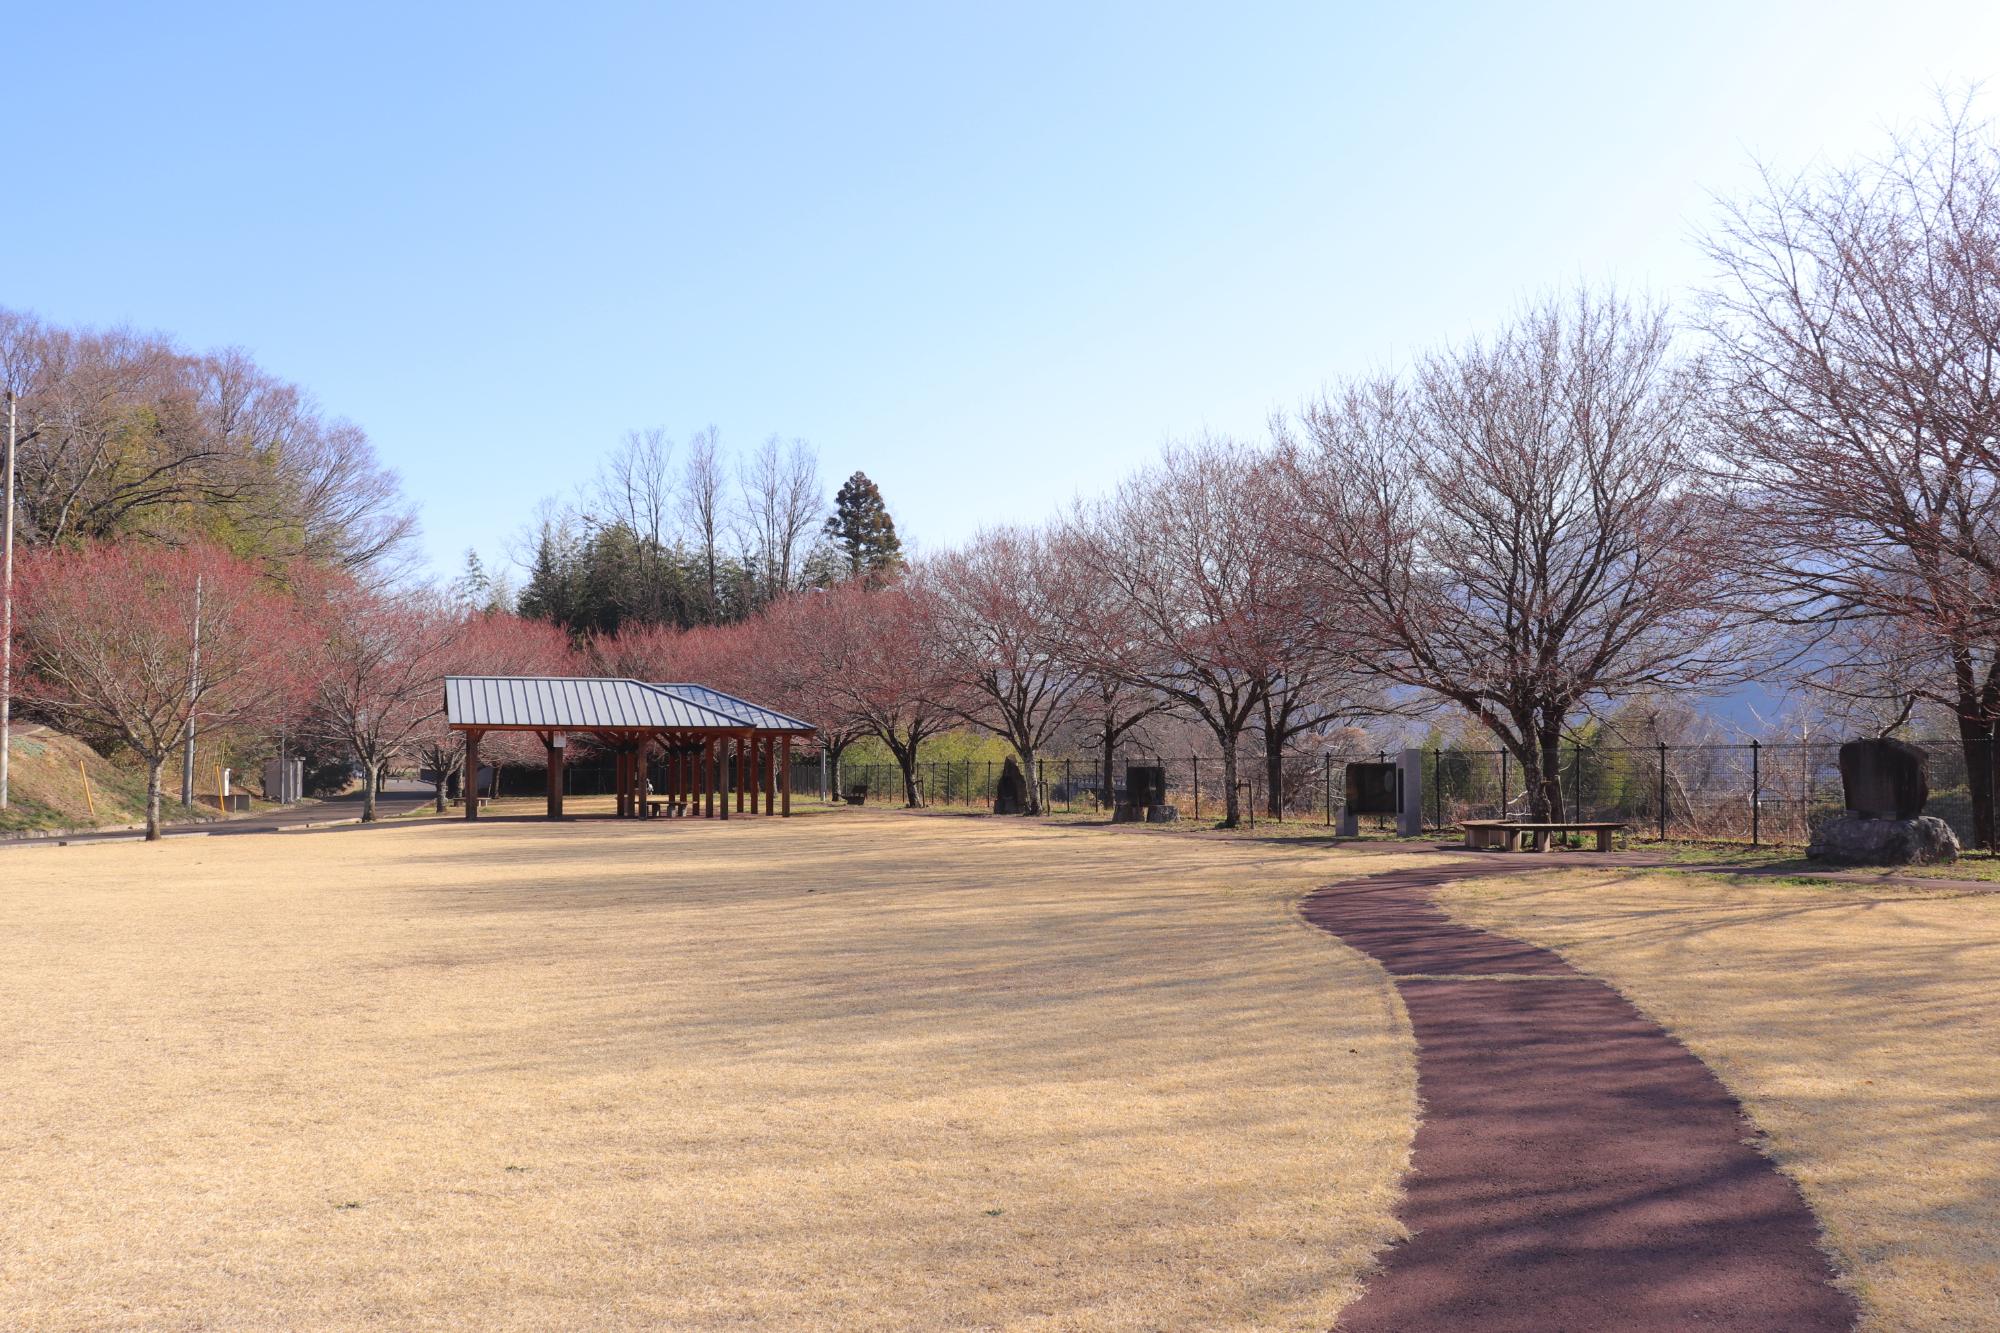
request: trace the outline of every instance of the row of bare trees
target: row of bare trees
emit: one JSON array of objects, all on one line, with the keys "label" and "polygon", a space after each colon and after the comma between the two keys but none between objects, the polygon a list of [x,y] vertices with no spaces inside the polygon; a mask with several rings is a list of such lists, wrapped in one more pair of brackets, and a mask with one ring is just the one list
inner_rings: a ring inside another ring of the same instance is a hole
[{"label": "row of bare trees", "polygon": [[1574,723],[1635,696],[1711,695],[1755,677],[1803,681],[1887,730],[1928,709],[1949,719],[1965,745],[1977,842],[1995,845],[1992,751],[2000,724],[2000,146],[1960,111],[1856,167],[1780,181],[1732,207],[1707,248],[1717,276],[1694,321],[1614,292],[1581,291],[1533,304],[1496,333],[1433,350],[1402,371],[1355,377],[1274,423],[1268,448],[1213,437],[1169,448],[1157,464],[1040,530],[997,530],[916,564],[893,589],[850,588],[775,615],[758,657],[785,662],[810,705],[882,740],[903,767],[910,801],[922,737],[952,723],[973,723],[1005,739],[1028,768],[1053,738],[1092,734],[1109,754],[1132,719],[1170,710],[1205,726],[1224,759],[1228,823],[1238,818],[1236,757],[1247,736],[1261,737],[1275,798],[1288,743],[1369,716],[1450,704],[1478,722],[1519,764],[1537,818],[1563,816],[1558,744]]}]

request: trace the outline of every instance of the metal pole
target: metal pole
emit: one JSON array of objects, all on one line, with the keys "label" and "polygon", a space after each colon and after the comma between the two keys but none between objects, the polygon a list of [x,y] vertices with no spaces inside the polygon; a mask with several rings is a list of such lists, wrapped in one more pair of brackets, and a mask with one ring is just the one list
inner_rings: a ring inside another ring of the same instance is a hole
[{"label": "metal pole", "polygon": [[194,599],[193,639],[191,646],[190,675],[189,684],[190,708],[186,729],[183,763],[182,800],[183,806],[191,809],[194,803],[196,728],[194,718],[195,698],[199,691],[199,668],[203,581],[199,572],[195,580]]},{"label": "metal pole", "polygon": [[1666,839],[1667,806],[1667,744],[1661,740],[1658,744],[1658,765],[1657,810],[1658,838],[1662,841]]},{"label": "metal pole", "polygon": [[1200,803],[1201,789],[1199,779],[1199,757],[1194,755],[1191,759],[1194,795],[1193,799],[1194,811],[1193,817],[1198,821],[1200,817]]},{"label": "metal pole", "polygon": [[1754,738],[1751,743],[1752,755],[1752,846],[1758,845],[1760,841],[1761,774],[1760,769],[1761,744]]},{"label": "metal pole", "polygon": [[1323,783],[1326,814],[1325,818],[1326,826],[1331,827],[1333,823],[1333,809],[1331,779],[1331,757],[1330,752],[1323,755]]},{"label": "metal pole", "polygon": [[8,809],[10,765],[12,589],[15,493],[15,455],[17,439],[17,404],[15,392],[11,388],[7,392],[8,421],[4,460],[0,460],[0,470],[4,470],[4,494],[0,496],[0,526],[4,531],[0,544],[4,551],[0,558],[0,810]]},{"label": "metal pole", "polygon": [[1503,820],[1507,818],[1509,802],[1509,764],[1510,752],[1503,746],[1500,752],[1500,807],[1496,816]]}]

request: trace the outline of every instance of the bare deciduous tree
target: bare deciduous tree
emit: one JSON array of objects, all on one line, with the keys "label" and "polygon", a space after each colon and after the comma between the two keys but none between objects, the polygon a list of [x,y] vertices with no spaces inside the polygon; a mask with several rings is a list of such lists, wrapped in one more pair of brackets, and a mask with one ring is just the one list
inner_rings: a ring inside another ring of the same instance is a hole
[{"label": "bare deciduous tree", "polygon": [[1425,691],[1464,707],[1494,734],[1521,764],[1537,819],[1562,817],[1558,748],[1566,725],[1595,702],[1655,688],[1715,689],[1761,659],[1735,636],[1751,619],[1735,569],[1745,533],[1739,517],[1699,487],[1699,379],[1674,358],[1665,312],[1581,293],[1533,306],[1495,338],[1427,356],[1408,379],[1388,375],[1350,385],[1306,410],[1303,441],[1282,441],[1295,517],[1286,526],[1306,574],[1318,584],[1313,612],[1356,658],[1388,682]]},{"label": "bare deciduous tree", "polygon": [[[1274,681],[1287,669],[1310,627],[1298,618],[1293,567],[1280,533],[1275,475],[1270,459],[1233,440],[1207,440],[1168,450],[1161,464],[1129,481],[1108,502],[1071,519],[1063,538],[1105,583],[1105,598],[1078,603],[1095,622],[1071,625],[1066,634],[1075,658],[1169,699],[1207,726],[1220,746],[1225,788],[1225,827],[1234,827],[1241,819],[1238,748]],[[1091,660],[1092,643],[1109,649]]]},{"label": "bare deciduous tree", "polygon": [[680,500],[685,523],[697,547],[704,578],[702,593],[706,622],[715,622],[720,601],[721,546],[726,519],[725,476],[716,427],[710,426],[694,433],[689,442]]},{"label": "bare deciduous tree", "polygon": [[1082,677],[1062,654],[1061,594],[1052,584],[1049,543],[1040,533],[1006,528],[981,531],[968,544],[924,564],[917,579],[929,591],[934,611],[931,620],[946,667],[957,687],[951,694],[958,716],[1006,740],[1018,757],[1028,784],[1027,815],[1042,814],[1037,757],[1073,716]]},{"label": "bare deciduous tree", "polygon": [[1950,708],[1966,752],[1978,844],[1996,846],[1992,749],[2000,732],[2000,142],[1961,105],[1916,136],[1896,139],[1880,160],[1786,181],[1766,173],[1762,194],[1729,206],[1707,249],[1720,274],[1707,305],[1724,381],[1717,402],[1718,434],[1757,510],[1765,568],[1785,596],[1791,616],[1806,623],[1885,622],[1857,637],[1892,666],[1886,677]]}]

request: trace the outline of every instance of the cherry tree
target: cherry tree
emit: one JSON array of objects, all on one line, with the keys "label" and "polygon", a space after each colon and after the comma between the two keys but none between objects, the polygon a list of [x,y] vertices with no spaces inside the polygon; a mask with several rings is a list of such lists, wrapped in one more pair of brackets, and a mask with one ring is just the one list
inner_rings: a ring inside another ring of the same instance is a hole
[{"label": "cherry tree", "polygon": [[284,716],[299,693],[313,687],[310,635],[294,601],[265,582],[256,566],[206,543],[171,549],[130,542],[30,551],[17,568],[19,607],[16,624],[28,669],[23,692],[36,706],[70,726],[114,734],[147,769],[146,838],[159,839],[163,768],[193,726],[206,735],[269,724]]},{"label": "cherry tree", "polygon": [[928,561],[916,575],[928,596],[941,664],[955,686],[949,696],[959,717],[1008,741],[1028,778],[1027,815],[1042,813],[1037,757],[1074,715],[1084,677],[1062,656],[1061,594],[1047,537],[1032,531],[1002,528],[979,532],[966,546]]},{"label": "cherry tree", "polygon": [[1105,646],[1091,664],[1171,701],[1207,727],[1220,747],[1225,791],[1224,828],[1240,823],[1239,744],[1274,685],[1315,643],[1316,626],[1297,615],[1297,580],[1283,535],[1276,473],[1269,457],[1235,440],[1211,439],[1169,449],[1161,463],[1124,484],[1110,500],[1073,516],[1063,538],[1104,583],[1104,597],[1070,601],[1071,613],[1086,612],[1089,620],[1071,625],[1065,634],[1082,662],[1089,644]]},{"label": "cherry tree", "polygon": [[935,626],[936,608],[930,595],[919,585],[904,581],[877,587],[864,579],[795,599],[797,618],[789,624],[804,665],[823,690],[828,717],[835,725],[852,724],[881,740],[895,758],[903,780],[905,804],[915,809],[924,803],[916,775],[923,742],[948,726],[958,714],[957,687]]},{"label": "cherry tree", "polygon": [[415,752],[443,710],[443,677],[457,670],[469,635],[470,617],[443,594],[427,590],[391,592],[342,581],[326,587],[315,614],[324,640],[325,663],[307,723],[324,740],[343,746],[362,768],[364,822],[373,822],[383,772],[394,761]]},{"label": "cherry tree", "polygon": [[[450,664],[443,674],[509,676],[564,676],[578,674],[578,656],[567,635],[557,626],[503,612],[467,610],[458,639],[442,656]],[[431,714],[412,742],[413,757],[431,775],[436,813],[446,812],[449,780],[464,771],[465,735],[448,727],[441,711]],[[537,738],[530,733],[494,731],[481,738],[481,755],[487,761],[534,763],[547,761]]]}]

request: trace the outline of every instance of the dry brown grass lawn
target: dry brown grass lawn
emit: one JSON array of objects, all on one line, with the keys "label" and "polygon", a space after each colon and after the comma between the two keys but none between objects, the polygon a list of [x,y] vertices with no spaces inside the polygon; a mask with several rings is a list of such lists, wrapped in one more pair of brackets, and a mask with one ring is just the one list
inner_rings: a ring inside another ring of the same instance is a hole
[{"label": "dry brown grass lawn", "polygon": [[1660,875],[1640,876],[1579,872],[1503,882],[1473,881],[1452,886],[1444,900],[1461,919],[1560,950],[1579,966],[1610,981],[1674,1032],[1726,1081],[1766,1132],[1775,1158],[1801,1185],[1823,1221],[1830,1249],[1865,1303],[1867,1328],[1889,1332],[2000,1330],[2000,924],[2000,894],[1955,895]]},{"label": "dry brown grass lawn", "polygon": [[0,851],[0,1326],[37,1328],[670,1327],[1324,1328],[1384,1242],[1414,1121],[1412,1050],[1395,995],[1374,966],[1296,918],[1296,895],[1333,874],[1325,852],[846,812],[789,821],[412,827]]}]

